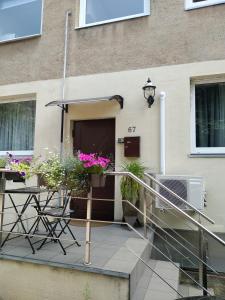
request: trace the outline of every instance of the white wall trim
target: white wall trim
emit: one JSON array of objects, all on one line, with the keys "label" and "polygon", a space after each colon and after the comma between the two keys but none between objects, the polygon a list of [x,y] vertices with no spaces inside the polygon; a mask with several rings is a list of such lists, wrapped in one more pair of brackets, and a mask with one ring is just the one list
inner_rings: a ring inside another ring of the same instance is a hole
[{"label": "white wall trim", "polygon": [[14,151],[9,150],[7,151],[0,151],[0,155],[1,157],[3,156],[7,156],[7,152],[13,155],[14,156],[31,156],[35,153],[34,152],[33,150],[26,151],[28,150]]},{"label": "white wall trim", "polygon": [[185,0],[185,10],[188,10],[200,8],[214,5],[221,4],[225,3],[225,0],[205,0],[198,2],[193,2],[193,0]]}]

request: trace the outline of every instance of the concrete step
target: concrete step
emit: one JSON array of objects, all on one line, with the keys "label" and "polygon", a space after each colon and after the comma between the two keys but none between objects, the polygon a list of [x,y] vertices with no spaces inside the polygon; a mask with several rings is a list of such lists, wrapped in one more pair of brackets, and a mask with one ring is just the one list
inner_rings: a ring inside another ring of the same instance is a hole
[{"label": "concrete step", "polygon": [[[112,271],[121,272],[129,274],[130,282],[130,297],[132,297],[141,278],[146,269],[146,267],[143,263],[139,258],[140,257],[145,261],[149,261],[151,253],[151,248],[150,244],[146,241],[139,238],[129,238],[121,247],[110,259],[104,267],[104,269]],[[150,241],[153,242],[153,232],[149,236]],[[138,256],[137,258],[129,249],[130,249]]]},{"label": "concrete step", "polygon": [[[173,300],[177,298],[177,293],[169,286],[164,282],[153,272],[146,267],[145,271],[140,279],[134,294],[130,300]],[[153,260],[149,260],[148,263],[151,268],[161,276],[177,291],[179,286],[179,269],[171,263],[169,262]]]}]

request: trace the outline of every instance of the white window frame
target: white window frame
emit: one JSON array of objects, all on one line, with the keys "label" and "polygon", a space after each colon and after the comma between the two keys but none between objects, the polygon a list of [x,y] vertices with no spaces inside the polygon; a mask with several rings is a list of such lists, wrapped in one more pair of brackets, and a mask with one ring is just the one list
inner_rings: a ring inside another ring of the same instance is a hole
[{"label": "white window frame", "polygon": [[208,0],[197,2],[193,2],[193,0],[185,0],[185,10],[189,10],[196,9],[204,7],[216,5],[220,4],[225,3],[225,0]]},{"label": "white window frame", "polygon": [[[124,20],[141,17],[150,15],[150,0],[139,0],[144,2],[144,12],[139,14],[131,15],[123,17],[111,19],[106,20],[97,22],[91,23],[86,24],[86,20],[85,22],[86,16],[86,1],[88,0],[80,0],[80,6],[79,23],[79,27],[76,28],[90,27],[103,24],[115,22],[119,21]],[[114,0],[110,0],[108,1],[112,1]]]},{"label": "white window frame", "polygon": [[0,44],[5,43],[17,41],[27,39],[29,39],[41,36],[43,32],[43,22],[44,6],[44,1],[46,0],[41,0],[42,2],[41,18],[41,20],[40,33],[34,34],[35,35],[30,35],[14,38],[4,40],[0,40]]},{"label": "white window frame", "polygon": [[[19,150],[15,151],[11,150],[6,150],[4,151],[0,151],[0,157],[5,156],[6,156],[8,152],[9,153],[13,155],[14,156],[33,156],[34,152],[34,150]],[[0,106],[1,104],[10,103],[32,101],[37,101],[34,99],[28,99],[24,100],[14,99],[9,101],[7,100],[0,101]],[[34,141],[35,139],[35,130],[34,132]]]},{"label": "white window frame", "polygon": [[205,84],[225,82],[225,78],[221,79],[222,78],[216,78],[218,79],[213,78],[215,79],[194,80],[196,81],[191,82],[191,119],[190,117],[191,122],[190,126],[191,130],[191,154],[225,154],[225,147],[196,147],[196,119],[195,112],[196,114],[195,97],[195,85],[201,84]]}]

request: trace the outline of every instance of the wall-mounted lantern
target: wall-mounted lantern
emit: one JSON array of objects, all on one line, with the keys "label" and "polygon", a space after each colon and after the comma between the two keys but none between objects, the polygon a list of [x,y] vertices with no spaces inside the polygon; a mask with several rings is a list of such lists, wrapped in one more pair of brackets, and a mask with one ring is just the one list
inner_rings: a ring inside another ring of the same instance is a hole
[{"label": "wall-mounted lantern", "polygon": [[146,83],[144,87],[143,85],[143,88],[142,88],[144,92],[144,98],[147,100],[148,104],[149,109],[154,102],[154,98],[155,94],[156,86],[153,85],[149,77]]}]

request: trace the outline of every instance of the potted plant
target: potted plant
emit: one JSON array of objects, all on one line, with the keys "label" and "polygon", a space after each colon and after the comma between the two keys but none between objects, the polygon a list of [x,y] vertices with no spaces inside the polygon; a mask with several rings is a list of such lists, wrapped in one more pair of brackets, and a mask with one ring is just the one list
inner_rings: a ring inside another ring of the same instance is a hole
[{"label": "potted plant", "polygon": [[93,187],[104,187],[106,178],[105,174],[104,174],[108,167],[110,163],[110,161],[108,158],[100,156],[94,153],[87,154],[83,153],[79,153],[78,157],[82,164],[87,174],[89,174],[90,181],[90,185]]},{"label": "potted plant", "polygon": [[[139,207],[140,195],[141,188],[140,184],[128,176],[123,176],[120,183],[120,188],[123,201],[124,200],[130,201],[131,203],[137,207]],[[130,172],[136,176],[141,179],[143,180],[145,167],[138,161],[134,161],[126,163],[122,166],[123,171]],[[138,212],[132,206],[125,202],[123,202],[123,216],[125,221],[131,225],[134,226],[137,220]]]},{"label": "potted plant", "polygon": [[12,180],[15,182],[25,182],[25,180],[30,178],[32,173],[32,168],[31,163],[32,165],[32,159],[28,157],[29,158],[22,158],[20,159],[14,158],[12,154],[8,153],[7,154],[7,159],[4,161],[6,161],[5,166],[6,167],[10,170],[17,171],[14,173],[6,173],[5,175],[7,180]]},{"label": "potted plant", "polygon": [[65,179],[65,171],[61,160],[59,155],[58,154],[50,153],[47,159],[38,163],[35,168],[34,172],[37,174],[38,178],[38,182],[40,186],[44,186],[48,188],[49,189],[53,189],[57,190],[62,186]]},{"label": "potted plant", "polygon": [[77,157],[71,156],[67,156],[63,161],[63,165],[65,172],[65,176],[63,184],[67,189],[71,191],[73,197],[86,197],[90,189],[88,174],[83,166],[83,164]]}]

